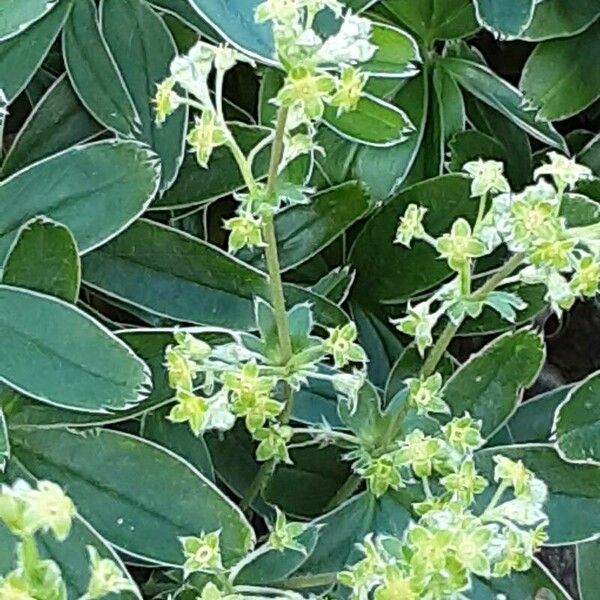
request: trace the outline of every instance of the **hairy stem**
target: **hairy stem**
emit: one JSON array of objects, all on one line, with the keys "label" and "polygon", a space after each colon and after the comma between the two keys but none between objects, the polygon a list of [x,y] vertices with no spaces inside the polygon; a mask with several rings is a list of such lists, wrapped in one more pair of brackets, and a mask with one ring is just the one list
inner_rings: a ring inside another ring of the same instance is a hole
[{"label": "hairy stem", "polygon": [[[429,376],[434,372],[453,338],[461,325],[449,322],[433,347],[426,360],[421,370],[421,375],[425,377]],[[479,288],[473,293],[472,297],[475,301],[484,299],[486,295],[494,290],[510,275],[520,266],[525,257],[525,253],[519,253],[514,255]]]},{"label": "hairy stem", "polygon": [[[279,341],[281,365],[285,365],[289,362],[293,355],[280,267],[273,213],[267,210],[263,218],[263,235],[265,244],[265,257],[271,292],[271,296]],[[285,129],[289,110],[280,107],[278,114],[276,128],[271,153],[266,192],[269,199],[273,198],[277,191],[278,170],[283,156]],[[262,465],[250,486],[241,501],[242,510],[248,509],[254,500],[268,482],[274,472],[277,462],[274,458]],[[280,423],[285,424],[290,421],[293,405],[293,390],[287,382],[283,384],[283,394],[284,408],[280,417]]]}]

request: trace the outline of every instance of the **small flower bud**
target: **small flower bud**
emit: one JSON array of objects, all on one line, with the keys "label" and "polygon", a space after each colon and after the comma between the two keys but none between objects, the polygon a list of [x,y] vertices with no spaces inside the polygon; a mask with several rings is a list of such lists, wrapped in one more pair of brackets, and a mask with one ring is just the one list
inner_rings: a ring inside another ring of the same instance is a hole
[{"label": "small flower bud", "polygon": [[86,597],[90,600],[100,599],[109,594],[118,594],[121,592],[136,591],[136,586],[124,575],[122,570],[113,560],[100,557],[96,549],[91,546],[86,547],[90,558],[91,574]]},{"label": "small flower bud", "polygon": [[480,160],[468,162],[463,165],[463,171],[467,173],[472,179],[471,188],[471,197],[480,197],[492,193],[505,193],[510,192],[510,186],[503,173],[504,169],[503,165],[500,161],[478,159]]},{"label": "small flower bud", "polygon": [[223,570],[220,546],[220,531],[216,531],[208,534],[203,534],[199,537],[180,537],[179,539],[182,545],[185,560],[183,567],[185,577],[194,572],[213,573],[217,573]]}]

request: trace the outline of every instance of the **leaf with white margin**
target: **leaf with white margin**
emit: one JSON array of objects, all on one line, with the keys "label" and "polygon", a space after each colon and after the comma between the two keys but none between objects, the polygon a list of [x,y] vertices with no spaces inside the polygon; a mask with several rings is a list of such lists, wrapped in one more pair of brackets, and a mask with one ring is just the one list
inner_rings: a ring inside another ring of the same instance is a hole
[{"label": "leaf with white margin", "polygon": [[0,379],[14,389],[42,402],[79,411],[103,413],[127,409],[143,400],[150,392],[152,383],[148,367],[128,346],[99,323],[77,308],[59,299],[25,289],[0,285],[0,338],[4,341],[0,346]]},{"label": "leaf with white margin", "polygon": [[13,436],[14,455],[34,476],[54,481],[66,489],[83,516],[116,548],[133,557],[167,566],[181,567],[185,558],[178,537],[195,536],[219,530],[224,566],[231,566],[244,557],[254,544],[256,535],[241,511],[217,487],[186,461],[172,452],[154,443],[123,432],[101,429],[81,433],[64,429],[16,431]]},{"label": "leaf with white margin", "polygon": [[159,173],[155,155],[146,147],[136,142],[107,140],[83,146],[75,146],[31,165],[7,178],[0,185],[0,263],[4,259],[21,226],[34,217],[41,215],[61,223],[70,229],[82,254],[103,244],[129,226],[147,207],[157,191],[159,179]]},{"label": "leaf with white margin", "polygon": [[3,0],[0,6],[0,41],[4,41],[23,32],[27,28],[38,20],[42,18],[57,5],[59,0]]},{"label": "leaf with white margin", "polygon": [[597,371],[572,388],[565,399],[556,410],[553,428],[558,450],[564,460],[575,463],[588,463],[600,465],[600,371]]}]

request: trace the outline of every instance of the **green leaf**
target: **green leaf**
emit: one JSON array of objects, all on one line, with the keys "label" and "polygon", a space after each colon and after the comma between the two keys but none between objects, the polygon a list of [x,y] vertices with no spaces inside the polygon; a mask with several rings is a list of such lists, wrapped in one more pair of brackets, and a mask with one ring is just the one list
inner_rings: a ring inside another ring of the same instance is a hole
[{"label": "green leaf", "polygon": [[359,297],[363,303],[372,305],[377,302],[399,302],[438,284],[451,274],[445,262],[439,260],[437,252],[423,241],[415,241],[410,249],[393,243],[399,218],[411,202],[429,209],[424,218],[424,225],[428,233],[435,237],[447,231],[455,220],[460,217],[474,220],[477,208],[470,196],[470,181],[465,177],[453,174],[439,177],[422,182],[408,188],[391,200],[365,224],[350,253],[350,261],[357,270],[356,282],[352,291],[353,297]]},{"label": "green leaf", "polygon": [[97,136],[103,129],[89,114],[82,105],[74,92],[67,77],[63,74],[50,87],[34,108],[12,144],[0,169],[0,175],[6,177],[31,164]]},{"label": "green leaf", "polygon": [[543,42],[536,47],[524,67],[521,78],[520,87],[528,103],[539,109],[538,118],[546,121],[561,120],[568,118],[587,108],[600,97],[600,71],[597,67],[596,57],[600,51],[600,21],[574,37]]},{"label": "green leaf", "polygon": [[328,298],[339,305],[343,304],[347,297],[354,280],[355,273],[350,266],[345,266],[334,269],[325,275],[310,288],[313,292]]},{"label": "green leaf", "polygon": [[60,3],[43,18],[32,25],[23,33],[0,43],[0,86],[9,103],[14,100],[31,80],[59,33],[66,19],[71,7],[71,0],[65,0]]},{"label": "green leaf", "polygon": [[[83,279],[86,284],[107,294],[156,314],[178,321],[219,326],[234,329],[251,330],[255,328],[253,298],[258,296],[267,299],[271,296],[266,276],[262,272],[245,265],[216,247],[171,228],[144,220],[139,220],[126,231],[110,243],[85,257],[83,261]],[[345,321],[345,315],[337,306],[323,298],[287,283],[284,287],[289,306],[305,301],[313,303],[316,316],[320,323],[331,326]]]},{"label": "green leaf", "polygon": [[[469,594],[470,600],[496,600],[500,597],[538,600],[571,600],[571,596],[553,576],[541,561],[534,559],[534,565],[526,572],[514,572],[506,577],[487,580],[474,579],[472,589]],[[542,595],[542,590],[547,590],[553,596]]]},{"label": "green leaf", "polygon": [[40,217],[25,224],[17,237],[4,265],[2,283],[28,289],[55,296],[68,302],[76,302],[79,294],[80,276],[80,261],[75,241],[70,231],[59,223]]},{"label": "green leaf", "polygon": [[58,0],[4,0],[0,8],[0,41],[3,41],[21,33],[31,25],[43,17],[57,5]]},{"label": "green leaf", "polygon": [[[173,343],[173,330],[149,329],[134,329],[118,332],[117,336],[131,348],[150,368],[152,375],[153,387],[150,395],[133,408],[115,413],[82,413],[42,404],[19,394],[6,386],[0,385],[0,405],[5,407],[10,429],[18,429],[61,426],[66,427],[85,427],[111,424],[128,420],[148,413],[174,401],[174,392],[168,384],[168,377],[164,362],[166,346]],[[215,336],[207,336],[193,329],[189,330],[211,343],[215,341]],[[219,336],[219,343],[223,343],[223,336]]]},{"label": "green leaf", "polygon": [[586,543],[578,544],[576,548],[577,564],[577,578],[579,595],[582,600],[593,599],[600,587],[600,573],[598,566],[600,559],[600,540],[595,540]]},{"label": "green leaf", "polygon": [[527,28],[532,20],[536,4],[536,0],[474,0],[475,7],[478,21],[485,27],[497,35],[506,38],[515,38]]},{"label": "green leaf", "polygon": [[598,401],[600,390],[600,372],[596,372],[575,386],[569,393],[561,405],[557,408],[555,417],[554,430],[557,440],[558,451],[566,461],[578,463],[600,463],[600,407]]},{"label": "green leaf", "polygon": [[63,31],[63,53],[66,69],[73,86],[81,101],[95,118],[107,128],[125,136],[131,136],[138,132],[141,124],[138,115],[113,58],[100,31],[95,3],[91,0],[78,0],[74,5]]},{"label": "green leaf", "polygon": [[564,150],[564,141],[551,124],[538,120],[534,111],[523,109],[523,97],[521,92],[505,81],[500,78],[485,66],[468,60],[453,58],[443,58],[440,62],[454,77],[459,84],[476,97],[504,115],[529,134],[541,141],[560,150]]},{"label": "green leaf", "polygon": [[577,162],[585,165],[591,168],[596,175],[600,175],[600,135],[595,135],[581,150],[577,156]]},{"label": "green leaf", "polygon": [[[82,517],[78,516],[73,520],[70,536],[63,542],[59,542],[50,534],[37,534],[36,539],[41,556],[56,562],[59,566],[66,585],[69,598],[78,598],[87,592],[90,574],[89,556],[87,550],[88,545],[94,547],[102,558],[107,558],[113,561],[120,567],[123,574],[133,583],[125,566],[118,555]],[[5,575],[14,568],[17,539],[0,523],[0,575]],[[136,587],[136,592],[123,592],[106,596],[106,600],[131,600],[136,598],[141,600],[142,596]]]},{"label": "green leaf", "polygon": [[[310,203],[291,206],[276,215],[275,222],[280,264],[283,272],[294,268],[308,260],[332,242],[366,213],[370,207],[370,199],[360,185],[355,182],[348,182],[319,193],[311,197]],[[263,252],[244,252],[239,255],[241,259],[259,268],[265,269]]]},{"label": "green leaf", "polygon": [[0,285],[0,331],[3,342],[0,348],[0,378],[10,386],[38,400],[57,406],[88,412],[103,412],[127,409],[147,396],[152,383],[147,366],[126,345],[107,330],[80,310],[60,300],[28,290]]},{"label": "green leaf", "polygon": [[[209,163],[208,168],[204,169],[199,166],[194,153],[187,153],[177,179],[171,188],[153,202],[151,209],[164,210],[179,209],[206,204],[244,188],[244,183],[236,162],[229,148],[222,146],[215,149]],[[230,124],[232,132],[243,152],[247,153],[271,131],[265,128],[234,123]],[[261,179],[266,175],[268,167],[269,152],[267,148],[257,155],[254,165],[256,178]]]},{"label": "green leaf", "polygon": [[409,134],[414,131],[414,127],[405,112],[393,105],[373,96],[364,94],[359,101],[355,110],[338,115],[336,108],[329,106],[325,109],[324,120],[325,124],[340,135],[348,139],[362,144],[380,147],[392,146],[404,142]]},{"label": "green leaf", "polygon": [[365,185],[372,197],[376,200],[385,200],[399,189],[409,172],[415,160],[422,141],[427,119],[427,112],[429,97],[427,86],[428,78],[421,74],[405,83],[392,102],[405,110],[412,123],[416,124],[417,130],[403,142],[390,147],[379,148],[365,145],[358,146],[354,168],[354,174]]},{"label": "green leaf", "polygon": [[433,0],[426,3],[412,0],[386,0],[382,3],[389,11],[403,23],[412,29],[428,45],[437,40],[448,40],[466,37],[476,32],[479,27],[476,18],[472,0]]},{"label": "green leaf", "polygon": [[[559,545],[575,543],[595,538],[600,530],[600,469],[590,465],[575,465],[563,461],[552,446],[548,444],[524,444],[518,445],[482,449],[475,455],[478,468],[486,478],[491,481],[494,467],[493,456],[500,454],[512,460],[522,460],[525,465],[548,485],[549,494],[543,508],[549,518],[548,545]],[[480,497],[482,507],[490,498],[494,485]]]},{"label": "green leaf", "polygon": [[[300,390],[294,393],[293,420],[318,427],[323,424],[324,421],[334,428],[343,428],[343,425],[339,418],[337,410],[338,402],[338,395],[330,380],[310,379],[308,384],[303,385]],[[322,369],[331,373],[332,370],[326,367],[322,367]]]},{"label": "green leaf", "polygon": [[391,331],[390,327],[377,316],[364,307],[353,303],[351,308],[358,332],[358,341],[365,351],[369,360],[367,364],[369,378],[375,385],[383,387],[393,365],[404,349],[396,334]]},{"label": "green leaf", "polygon": [[189,0],[150,0],[150,4],[170,15],[174,15],[185,24],[200,33],[211,42],[218,43],[223,41],[221,37],[197,11],[194,7],[194,3]]},{"label": "green leaf", "polygon": [[254,535],[251,527],[242,514],[214,485],[190,465],[172,453],[152,443],[121,432],[104,430],[76,433],[63,429],[20,432],[14,436],[15,455],[34,476],[54,481],[65,487],[81,514],[113,545],[131,556],[170,566],[180,566],[184,560],[178,536],[198,536],[203,532],[221,531],[221,547],[225,564],[230,565],[243,557],[253,544]]},{"label": "green leaf", "polygon": [[141,121],[141,131],[138,139],[148,144],[158,155],[162,164],[161,179],[161,191],[168,189],[177,176],[184,155],[187,118],[187,108],[181,107],[164,123],[160,125],[156,123],[152,100],[156,92],[156,85],[164,80],[169,74],[170,63],[177,54],[177,49],[169,31],[160,17],[142,0],[102,0],[100,11],[102,32]]},{"label": "green leaf", "polygon": [[532,22],[519,38],[529,41],[542,41],[562,37],[566,37],[580,33],[596,20],[600,15],[600,6],[596,0],[579,0],[573,3],[562,0],[545,0],[537,4]]},{"label": "green leaf", "polygon": [[468,119],[478,131],[491,137],[500,144],[506,157],[505,167],[507,176],[516,189],[520,189],[531,182],[532,162],[531,147],[528,135],[510,119],[472,96],[466,96],[465,101]]},{"label": "green leaf", "polygon": [[466,121],[465,105],[462,93],[459,87],[452,77],[445,71],[441,68],[435,68],[433,74],[433,87],[436,94],[437,106],[439,110],[439,118],[444,142],[448,142],[452,137],[465,129]]},{"label": "green leaf", "polygon": [[497,291],[512,293],[518,295],[527,305],[524,309],[516,311],[516,317],[514,322],[510,322],[500,316],[498,312],[489,306],[485,306],[480,316],[474,319],[465,319],[456,336],[469,336],[503,332],[531,321],[547,309],[549,303],[545,300],[546,288],[543,284],[527,285],[518,283],[502,287]]},{"label": "green leaf", "polygon": [[166,419],[172,407],[168,406],[146,414],[143,419],[142,436],[173,452],[188,462],[208,479],[214,482],[215,476],[209,450],[203,438],[194,436],[188,424],[177,424]]},{"label": "green leaf", "polygon": [[[390,371],[385,385],[384,400],[384,404],[388,405],[400,391],[406,388],[404,381],[409,378],[417,378],[425,360],[419,353],[416,345],[413,343],[405,348],[392,367]],[[437,370],[446,379],[450,378],[454,370],[454,366],[448,355],[445,355],[438,365]]]},{"label": "green leaf", "polygon": [[410,77],[416,74],[416,63],[422,62],[418,46],[414,39],[406,32],[393,26],[381,23],[372,23],[370,42],[376,46],[377,50],[370,60],[360,65],[360,70],[374,77]]},{"label": "green leaf", "polygon": [[329,446],[322,448],[315,446],[292,448],[289,453],[294,464],[279,464],[273,476],[264,491],[264,498],[268,503],[277,506],[287,514],[297,517],[313,517],[323,514],[328,503],[332,500],[339,489],[351,474],[349,463],[342,459],[343,451],[335,446]]},{"label": "green leaf", "polygon": [[511,444],[518,444],[536,442],[546,442],[550,441],[555,413],[556,409],[564,400],[571,389],[573,385],[565,385],[534,397],[522,403],[506,423],[488,442],[488,446],[495,446]]},{"label": "green leaf", "polygon": [[506,164],[507,160],[507,154],[504,147],[495,138],[474,129],[457,133],[451,140],[449,144],[450,154],[451,159],[449,165],[450,170],[454,172],[461,172],[463,165],[468,162],[477,158],[498,160]]},{"label": "green leaf", "polygon": [[[315,520],[311,524],[322,526],[316,548],[308,559],[295,574],[300,577],[329,574],[334,576],[346,566],[355,562],[362,556],[355,544],[363,542],[365,536],[369,533],[384,535],[385,534],[401,538],[410,521],[410,515],[400,494],[389,493],[378,499],[367,493],[362,493],[349,500],[331,512]],[[290,583],[295,580],[292,576]]]},{"label": "green leaf", "polygon": [[10,457],[10,444],[5,416],[3,411],[0,406],[0,473],[4,472],[7,462]]},{"label": "green leaf", "polygon": [[290,549],[280,551],[261,547],[237,565],[234,570],[235,575],[232,579],[235,585],[254,585],[263,586],[277,583],[286,579],[291,575],[305,562],[316,546],[318,538],[318,527],[308,525],[306,530],[295,540],[305,548],[305,553]]},{"label": "green leaf", "polygon": [[4,180],[0,185],[0,258],[5,256],[21,226],[37,215],[43,215],[68,227],[74,236],[80,251],[84,253],[104,243],[124,229],[144,211],[156,191],[158,177],[154,157],[146,148],[135,142],[104,141],[85,146],[72,148],[36,163]]},{"label": "green leaf", "polygon": [[482,419],[482,436],[491,437],[509,418],[522,398],[523,391],[535,381],[545,359],[544,341],[537,335],[529,331],[521,331],[501,336],[488,345],[480,352],[471,356],[468,361],[461,366],[448,381],[443,389],[444,398],[451,408],[453,415],[458,417],[468,412],[476,419]]},{"label": "green leaf", "polygon": [[191,6],[226,40],[234,46],[264,63],[274,65],[275,59],[274,43],[270,24],[257,24],[254,19],[255,10],[262,0],[222,0],[190,0]]}]

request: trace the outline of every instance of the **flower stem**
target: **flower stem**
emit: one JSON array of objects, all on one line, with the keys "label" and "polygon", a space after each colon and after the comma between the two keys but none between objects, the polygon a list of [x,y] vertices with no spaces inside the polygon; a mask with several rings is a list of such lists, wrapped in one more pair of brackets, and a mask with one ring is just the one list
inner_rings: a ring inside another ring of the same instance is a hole
[{"label": "flower stem", "polygon": [[[461,325],[449,322],[436,342],[421,369],[421,375],[425,377],[429,376],[434,372],[453,338]],[[479,288],[473,293],[472,298],[475,300],[482,300],[488,294],[494,290],[510,275],[520,266],[526,256],[523,252],[514,255]]]},{"label": "flower stem", "polygon": [[[277,329],[280,348],[280,358],[281,366],[286,365],[293,356],[280,266],[278,254],[273,212],[268,210],[263,217],[263,236],[265,243],[265,258],[271,291],[271,297]],[[273,198],[277,190],[278,169],[283,155],[285,130],[288,114],[287,108],[280,108],[278,114],[275,134],[271,151],[270,163],[268,172],[266,192],[269,199]],[[262,465],[241,501],[241,509],[246,511],[273,475],[277,462],[274,458]],[[284,408],[280,417],[280,423],[285,424],[290,421],[293,405],[293,391],[290,385],[284,382],[283,389]]]}]

